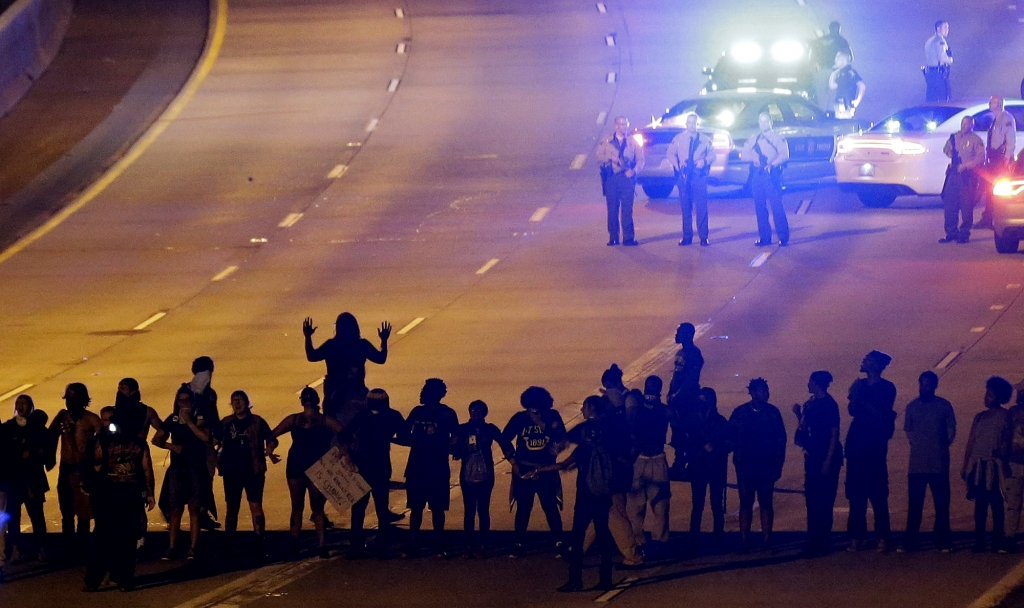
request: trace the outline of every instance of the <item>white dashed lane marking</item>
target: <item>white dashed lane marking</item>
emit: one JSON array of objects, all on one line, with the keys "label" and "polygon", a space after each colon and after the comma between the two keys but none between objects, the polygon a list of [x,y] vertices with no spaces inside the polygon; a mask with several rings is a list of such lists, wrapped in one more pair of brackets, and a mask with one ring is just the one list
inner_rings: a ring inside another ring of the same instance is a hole
[{"label": "white dashed lane marking", "polygon": [[401,8],[395,8],[394,11],[395,16],[400,19],[403,19],[405,15],[404,12],[405,11]]},{"label": "white dashed lane marking", "polygon": [[614,72],[610,72],[607,74],[606,81],[607,83],[611,84],[616,82],[616,73]]},{"label": "white dashed lane marking", "polygon": [[764,265],[767,261],[772,253],[764,252],[759,254],[750,262],[749,267],[753,268],[757,268]]},{"label": "white dashed lane marking", "polygon": [[348,170],[348,166],[344,164],[337,165],[328,173],[327,178],[330,179],[337,179],[343,176]]},{"label": "white dashed lane marking", "polygon": [[34,386],[34,384],[30,383],[26,383],[0,395],[0,402],[4,401],[24,392],[25,391]]},{"label": "white dashed lane marking", "polygon": [[476,272],[477,275],[482,275],[495,266],[500,260],[497,258],[493,258],[487,262],[479,269]]},{"label": "white dashed lane marking", "polygon": [[400,84],[400,79],[396,78],[391,79],[387,88],[387,92],[395,92]]},{"label": "white dashed lane marking", "polygon": [[586,154],[577,154],[574,158],[569,167],[572,170],[580,170],[584,166],[587,156]]},{"label": "white dashed lane marking", "polygon": [[990,310],[995,311],[1003,310],[1006,306],[999,304],[995,305],[990,306]]},{"label": "white dashed lane marking", "polygon": [[610,47],[614,47],[615,45],[615,37],[612,35],[607,35],[605,38],[606,45]]},{"label": "white dashed lane marking", "polygon": [[290,227],[294,225],[303,217],[304,213],[289,213],[278,225],[277,227],[284,228]]},{"label": "white dashed lane marking", "polygon": [[133,331],[141,331],[147,328],[161,319],[166,316],[167,313],[163,311],[154,314],[141,323],[133,327]]},{"label": "white dashed lane marking", "polygon": [[373,132],[376,128],[378,124],[379,120],[378,118],[374,118],[370,120],[365,128],[365,132]]},{"label": "white dashed lane marking", "polygon": [[607,116],[608,113],[605,111],[600,111],[597,117],[596,124],[601,125],[605,123]]},{"label": "white dashed lane marking", "polygon": [[935,367],[935,369],[940,370],[947,368],[959,355],[961,351],[950,351]]},{"label": "white dashed lane marking", "polygon": [[217,282],[222,280],[226,278],[238,270],[239,267],[236,265],[232,265],[227,267],[218,273],[213,277],[211,279],[212,282]]},{"label": "white dashed lane marking", "polygon": [[396,53],[399,54],[405,54],[407,49],[407,45],[404,43],[399,43],[396,47]]},{"label": "white dashed lane marking", "polygon": [[596,2],[596,7],[599,13],[603,13],[601,14],[607,13],[607,9],[605,4],[602,2],[598,2],[597,4]]},{"label": "white dashed lane marking", "polygon": [[973,333],[983,333],[986,329],[986,327],[982,326],[980,327],[975,327],[971,328],[970,332]]},{"label": "white dashed lane marking", "polygon": [[530,218],[530,222],[539,222],[543,220],[551,209],[548,207],[539,207],[533,214]]},{"label": "white dashed lane marking", "polygon": [[419,317],[413,320],[403,327],[397,331],[397,335],[404,335],[408,333],[417,326],[425,320],[425,318]]}]

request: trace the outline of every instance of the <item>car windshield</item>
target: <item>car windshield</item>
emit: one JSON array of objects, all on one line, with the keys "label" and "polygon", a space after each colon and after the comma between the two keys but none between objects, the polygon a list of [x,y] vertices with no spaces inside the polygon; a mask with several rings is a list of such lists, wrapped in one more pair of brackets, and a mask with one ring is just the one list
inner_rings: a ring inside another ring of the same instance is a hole
[{"label": "car windshield", "polygon": [[965,109],[960,107],[940,106],[919,106],[902,110],[885,119],[869,130],[873,132],[891,133],[912,132],[932,132],[940,125]]},{"label": "car windshield", "polygon": [[666,112],[662,118],[662,126],[671,127],[685,127],[685,121],[687,116],[692,113],[696,113],[702,125],[726,129],[737,126],[736,122],[746,106],[748,102],[738,99],[700,99],[681,102]]}]

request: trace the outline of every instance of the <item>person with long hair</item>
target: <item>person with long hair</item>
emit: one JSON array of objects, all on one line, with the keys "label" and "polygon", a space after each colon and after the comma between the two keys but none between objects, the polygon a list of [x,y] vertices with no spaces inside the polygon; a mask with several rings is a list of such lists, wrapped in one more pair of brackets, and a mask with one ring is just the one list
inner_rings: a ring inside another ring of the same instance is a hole
[{"label": "person with long hair", "polygon": [[[287,456],[286,475],[291,501],[290,532],[293,543],[293,550],[297,550],[307,491],[317,536],[319,557],[324,558],[330,557],[326,545],[326,533],[324,509],[326,504],[326,498],[307,477],[306,470],[323,457],[330,449],[333,438],[342,431],[342,426],[336,420],[320,412],[320,397],[316,390],[307,386],[300,393],[301,412],[288,415],[276,426],[271,435],[274,439],[286,433],[291,433],[292,443]],[[273,447],[268,447],[267,456],[274,459]]]}]

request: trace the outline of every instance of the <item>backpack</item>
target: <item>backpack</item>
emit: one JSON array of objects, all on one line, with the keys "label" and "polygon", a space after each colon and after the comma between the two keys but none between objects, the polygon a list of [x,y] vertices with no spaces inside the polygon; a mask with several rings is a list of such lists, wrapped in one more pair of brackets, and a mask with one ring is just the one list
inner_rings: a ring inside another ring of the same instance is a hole
[{"label": "backpack", "polygon": [[477,484],[486,482],[491,479],[491,474],[485,457],[482,451],[476,450],[467,455],[463,460],[462,473],[463,482],[470,484]]},{"label": "backpack", "polygon": [[613,463],[611,458],[607,451],[601,445],[594,445],[590,460],[587,467],[585,481],[587,489],[595,496],[605,496],[611,494],[612,489],[613,467]]}]

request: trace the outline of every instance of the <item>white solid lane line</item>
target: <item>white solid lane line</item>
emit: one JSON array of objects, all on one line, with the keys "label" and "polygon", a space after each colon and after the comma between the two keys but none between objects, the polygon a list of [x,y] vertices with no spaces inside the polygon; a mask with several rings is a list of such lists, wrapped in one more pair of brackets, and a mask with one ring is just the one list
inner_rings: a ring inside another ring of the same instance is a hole
[{"label": "white solid lane line", "polygon": [[403,9],[401,8],[395,8],[394,11],[396,17],[400,19],[403,19],[405,15]]},{"label": "white solid lane line", "polygon": [[574,158],[569,167],[572,170],[580,170],[584,166],[587,156],[586,154],[577,154]]},{"label": "white solid lane line", "polygon": [[493,258],[487,262],[479,269],[476,272],[477,275],[482,275],[495,266],[500,260],[497,258]]},{"label": "white solid lane line", "polygon": [[396,53],[399,54],[405,54],[407,49],[407,45],[404,43],[399,43],[396,48]]},{"label": "white solid lane line", "polygon": [[389,83],[387,90],[389,92],[395,92],[400,84],[400,79],[396,78],[392,78]]},{"label": "white solid lane line", "polygon": [[217,282],[222,280],[226,278],[238,270],[239,267],[236,265],[232,265],[227,267],[211,278],[211,282]]},{"label": "white solid lane line", "polygon": [[543,220],[551,209],[548,207],[539,207],[533,214],[530,218],[530,222],[539,222]]},{"label": "white solid lane line", "polygon": [[166,316],[166,312],[161,311],[161,312],[156,313],[141,323],[133,327],[133,331],[141,331],[145,329],[161,319]]},{"label": "white solid lane line", "polygon": [[419,317],[413,320],[405,326],[398,330],[397,333],[399,335],[404,335],[408,333],[417,326],[425,320],[425,318]]},{"label": "white solid lane line", "polygon": [[344,164],[338,164],[328,173],[327,178],[330,179],[337,179],[343,176],[348,170],[348,166]]},{"label": "white solid lane line", "polygon": [[950,351],[934,368],[940,370],[947,368],[959,355],[961,351]]},{"label": "white solid lane line", "polygon": [[748,267],[755,268],[759,267],[765,264],[771,255],[772,253],[764,252],[759,254],[753,259]]},{"label": "white solid lane line", "polygon": [[5,401],[22,393],[35,385],[31,383],[26,383],[5,393],[0,396],[0,402]]},{"label": "white solid lane line", "polygon": [[614,72],[610,72],[607,74],[606,81],[607,83],[611,84],[616,82],[616,73]]},{"label": "white solid lane line", "polygon": [[375,130],[378,124],[379,120],[378,118],[374,118],[370,120],[365,128],[366,132],[371,132]]},{"label": "white solid lane line", "polygon": [[603,13],[601,14],[607,13],[607,9],[605,4],[602,2],[598,2],[597,4],[596,2],[596,7],[599,13]]},{"label": "white solid lane line", "polygon": [[605,123],[607,117],[607,113],[606,111],[602,111],[598,113],[596,124],[601,125]]},{"label": "white solid lane line", "polygon": [[303,217],[304,213],[289,213],[278,225],[277,227],[284,228],[290,227],[294,225]]}]

